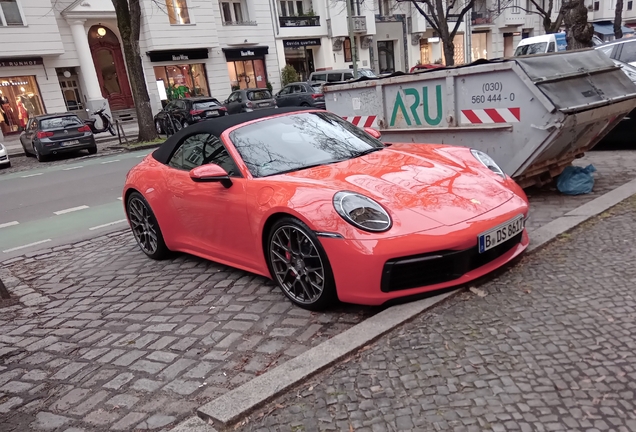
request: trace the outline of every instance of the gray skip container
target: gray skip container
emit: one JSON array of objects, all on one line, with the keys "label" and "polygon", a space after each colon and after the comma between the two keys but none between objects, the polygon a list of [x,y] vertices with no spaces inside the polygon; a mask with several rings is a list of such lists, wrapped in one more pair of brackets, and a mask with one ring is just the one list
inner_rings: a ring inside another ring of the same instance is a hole
[{"label": "gray skip container", "polygon": [[570,52],[522,57],[390,77],[324,85],[326,109],[361,127],[372,127],[380,131],[384,142],[438,143],[471,147],[486,152],[523,187],[547,183],[575,159],[594,146],[629,113],[636,107],[636,85],[602,52],[595,50],[583,50]]}]

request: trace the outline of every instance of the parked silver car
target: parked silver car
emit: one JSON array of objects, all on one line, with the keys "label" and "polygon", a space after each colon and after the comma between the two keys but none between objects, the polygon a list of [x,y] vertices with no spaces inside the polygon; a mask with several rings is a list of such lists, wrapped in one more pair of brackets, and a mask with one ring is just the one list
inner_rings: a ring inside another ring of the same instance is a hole
[{"label": "parked silver car", "polygon": [[8,152],[5,146],[1,143],[0,144],[0,168],[6,168],[11,166],[11,161],[10,163]]}]

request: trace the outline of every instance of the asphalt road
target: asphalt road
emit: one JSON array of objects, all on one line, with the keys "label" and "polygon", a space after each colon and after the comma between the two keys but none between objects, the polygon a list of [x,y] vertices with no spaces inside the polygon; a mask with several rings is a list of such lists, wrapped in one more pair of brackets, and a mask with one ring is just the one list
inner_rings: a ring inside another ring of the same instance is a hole
[{"label": "asphalt road", "polygon": [[0,262],[22,254],[45,248],[49,248],[102,235],[125,227],[126,222],[121,197],[121,193],[126,173],[151,151],[134,152],[82,160],[75,163],[52,166],[45,165],[41,168],[7,174],[0,176]]}]

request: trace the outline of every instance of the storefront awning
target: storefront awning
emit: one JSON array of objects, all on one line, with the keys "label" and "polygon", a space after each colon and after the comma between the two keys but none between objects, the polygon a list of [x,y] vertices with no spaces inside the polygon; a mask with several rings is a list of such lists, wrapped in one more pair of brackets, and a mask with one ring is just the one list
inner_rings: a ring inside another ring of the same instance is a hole
[{"label": "storefront awning", "polygon": [[268,46],[252,46],[254,47],[230,48],[222,48],[227,60],[229,61],[246,60],[250,59],[261,58],[268,54],[269,48]]},{"label": "storefront awning", "polygon": [[[609,36],[614,35],[614,29],[613,23],[609,22],[595,22],[593,24],[595,33],[598,33],[604,36]],[[634,33],[634,30],[630,28],[625,26],[621,26],[623,34]]]},{"label": "storefront awning", "polygon": [[146,53],[149,57],[151,62],[166,62],[175,61],[180,62],[192,60],[208,59],[208,48],[203,48],[201,49],[188,49],[166,50],[151,51]]}]

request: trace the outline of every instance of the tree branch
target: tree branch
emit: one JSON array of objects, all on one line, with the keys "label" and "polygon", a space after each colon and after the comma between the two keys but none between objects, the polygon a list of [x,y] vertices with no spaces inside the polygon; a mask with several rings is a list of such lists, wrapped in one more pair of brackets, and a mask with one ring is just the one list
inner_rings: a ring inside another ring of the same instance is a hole
[{"label": "tree branch", "polygon": [[[427,23],[432,27],[434,31],[440,33],[439,26],[431,20],[427,13],[422,9],[418,3],[418,1],[412,0],[405,0],[411,2],[422,16],[426,19]],[[429,11],[431,8],[431,6],[428,0],[421,1],[429,6]],[[398,0],[396,1],[403,2],[405,1],[404,0]]]},{"label": "tree branch", "polygon": [[474,4],[474,0],[470,0],[464,7],[461,11],[453,29],[450,34],[451,40],[455,36],[462,21],[467,12],[471,10]]}]

